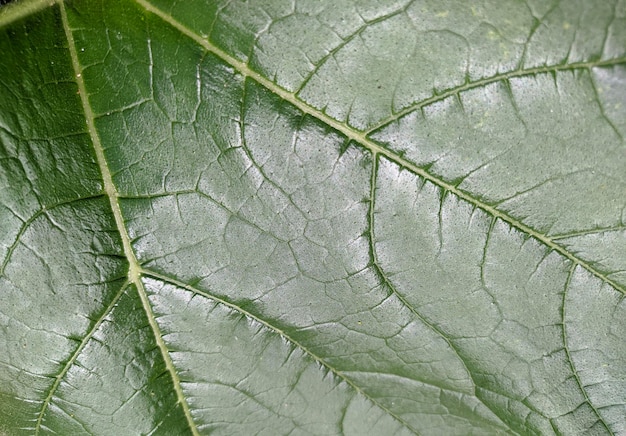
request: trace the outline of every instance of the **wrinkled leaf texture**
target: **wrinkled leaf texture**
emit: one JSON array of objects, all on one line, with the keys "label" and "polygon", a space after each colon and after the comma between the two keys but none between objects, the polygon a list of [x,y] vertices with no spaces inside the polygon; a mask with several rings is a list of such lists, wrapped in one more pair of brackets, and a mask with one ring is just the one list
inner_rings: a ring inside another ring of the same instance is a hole
[{"label": "wrinkled leaf texture", "polygon": [[122,435],[141,434],[336,434],[355,435],[626,434],[626,2],[622,0],[337,1],[95,0],[55,2],[34,0],[5,6],[0,17],[0,434]]}]

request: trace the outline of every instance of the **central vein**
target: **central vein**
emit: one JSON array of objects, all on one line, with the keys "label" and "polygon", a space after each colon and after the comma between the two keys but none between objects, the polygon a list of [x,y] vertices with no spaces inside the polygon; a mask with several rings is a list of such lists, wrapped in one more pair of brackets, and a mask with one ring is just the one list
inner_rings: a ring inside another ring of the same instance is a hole
[{"label": "central vein", "polygon": [[111,173],[109,169],[104,155],[104,151],[94,121],[95,117],[91,107],[88,101],[86,88],[82,75],[82,70],[79,62],[74,39],[68,22],[64,4],[61,1],[60,5],[63,24],[68,42],[68,48],[70,53],[80,97],[85,116],[89,134],[92,141],[96,156],[97,163],[99,167],[103,180],[105,194],[107,195],[122,241],[124,253],[129,263],[128,280],[133,283],[139,282],[140,274],[140,267],[131,245],[131,241],[124,223],[118,200],[119,194],[113,182]]},{"label": "central vein", "polygon": [[116,226],[122,241],[124,254],[129,264],[128,275],[128,281],[135,285],[149,323],[166,366],[171,375],[175,391],[193,435],[200,435],[193,420],[181,386],[181,382],[170,356],[152,309],[141,279],[141,267],[132,248],[131,239],[126,228],[119,202],[119,194],[113,180],[95,124],[95,116],[89,102],[75,43],[69,23],[64,1],[59,1],[60,12],[63,26],[68,43],[68,47],[82,106],[85,116],[88,130],[95,152],[97,162],[103,179],[104,191],[109,200],[110,206],[115,220]]}]

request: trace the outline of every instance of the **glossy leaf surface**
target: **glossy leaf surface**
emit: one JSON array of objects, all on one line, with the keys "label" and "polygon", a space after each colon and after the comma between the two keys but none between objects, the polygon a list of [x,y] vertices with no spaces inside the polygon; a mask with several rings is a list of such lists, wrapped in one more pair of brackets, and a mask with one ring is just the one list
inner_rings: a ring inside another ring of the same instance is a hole
[{"label": "glossy leaf surface", "polygon": [[622,1],[307,1],[91,0],[11,4],[0,10],[0,434],[340,434],[351,435],[626,434],[626,4]]}]

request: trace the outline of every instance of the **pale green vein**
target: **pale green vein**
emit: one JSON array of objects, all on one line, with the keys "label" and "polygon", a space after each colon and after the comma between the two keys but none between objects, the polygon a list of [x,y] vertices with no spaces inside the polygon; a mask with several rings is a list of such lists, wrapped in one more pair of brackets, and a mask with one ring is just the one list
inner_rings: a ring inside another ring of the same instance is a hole
[{"label": "pale green vein", "polygon": [[[134,0],[148,11],[154,14],[230,65],[243,75],[254,80],[264,87],[303,112],[326,124],[373,153],[384,156],[391,161],[457,196],[467,202],[481,209],[535,239],[588,271],[593,275],[622,293],[626,295],[626,288],[611,279],[588,262],[580,258],[555,242],[549,237],[533,229],[505,213],[459,189],[454,185],[431,174],[422,168],[400,156],[368,138],[367,132],[362,132],[332,118],[319,110],[314,108],[297,98],[295,94],[284,89],[250,68],[244,63],[225,52],[197,34],[165,12],[154,6],[145,0]],[[527,70],[521,70],[472,83],[447,91],[452,95],[475,86],[485,85],[489,81],[503,80],[510,77],[550,72],[560,69],[589,68],[593,66],[612,65],[620,63],[626,63],[626,57],[607,61],[570,64],[559,67],[543,67]],[[436,97],[434,101],[447,97],[442,94]]]},{"label": "pale green vein", "polygon": [[[180,195],[196,195],[206,199],[230,215],[258,230],[262,233],[269,233],[269,231],[261,227],[237,211],[232,210],[223,203],[214,198],[210,195],[199,190],[180,190],[176,191],[173,191],[162,193],[146,195],[138,195],[134,196],[124,195],[117,198],[136,200],[139,199],[152,199],[173,196],[177,197]],[[275,235],[272,236],[279,241],[284,243],[288,243],[288,241],[280,238]],[[144,265],[148,261],[144,259]]]},{"label": "pale green vein", "polygon": [[0,27],[3,27],[37,12],[41,10],[54,5],[56,0],[33,0],[29,1],[17,1],[4,6],[0,10]]},{"label": "pale green vein", "polygon": [[320,365],[328,370],[338,378],[346,383],[358,393],[395,419],[416,435],[420,434],[413,427],[402,418],[383,405],[366,393],[348,377],[342,372],[332,366],[321,357],[315,354],[301,343],[290,336],[284,331],[249,311],[226,300],[210,293],[199,289],[175,279],[150,270],[141,270],[143,275],[153,278],[204,297],[223,305],[243,315],[249,319],[254,320],[300,349]]},{"label": "pale green vein", "polygon": [[414,1],[409,1],[407,4],[396,10],[381,16],[365,22],[350,35],[346,37],[335,47],[328,51],[328,53],[321,58],[317,63],[314,68],[310,71],[302,82],[294,92],[296,95],[302,91],[306,87],[309,82],[328,60],[329,59],[334,56],[348,44],[363,33],[368,28],[374,25],[390,19],[405,12]]},{"label": "pale green vein", "polygon": [[13,243],[8,248],[5,258],[0,266],[0,276],[3,276],[12,256],[20,241],[20,240],[24,234],[37,218],[56,208],[73,203],[78,201],[91,199],[101,197],[103,194],[97,194],[92,196],[76,198],[65,201],[59,202],[49,206],[44,205],[41,209],[35,212],[32,216],[22,223]]},{"label": "pale green vein", "polygon": [[113,182],[111,173],[105,158],[104,151],[95,124],[95,116],[89,102],[86,87],[82,75],[82,71],[64,3],[60,0],[59,4],[63,26],[68,43],[68,48],[76,78],[79,93],[86,120],[89,134],[94,148],[98,165],[102,175],[105,193],[108,198],[123,245],[124,253],[129,263],[128,281],[136,285],[138,293],[154,336],[172,380],[177,399],[181,405],[192,434],[199,435],[198,429],[193,421],[188,404],[181,387],[181,382],[162,337],[159,327],[153,313],[141,279],[141,270],[131,245],[131,240],[126,229],[119,203],[117,190]]},{"label": "pale green vein", "polygon": [[570,287],[572,277],[574,274],[577,265],[573,264],[569,272],[565,285],[563,294],[561,315],[562,319],[563,345],[571,371],[581,391],[585,401],[589,406],[600,422],[611,436],[614,436],[614,434],[590,399],[576,369],[571,355],[569,350],[568,339],[566,331],[566,325],[565,321],[566,313],[566,299],[568,291]]},{"label": "pale green vein", "polygon": [[585,236],[590,235],[602,234],[616,232],[620,232],[626,230],[626,225],[618,225],[616,226],[604,227],[600,228],[590,229],[558,234],[552,235],[551,237],[553,240],[557,240],[569,238]]},{"label": "pale green vein", "polygon": [[[404,295],[397,291],[396,287],[388,278],[379,262],[374,242],[375,240],[375,214],[376,182],[379,164],[378,154],[374,154],[372,158],[372,172],[370,182],[370,201],[368,213],[368,231],[370,255],[372,266],[376,274],[382,282],[396,298],[398,298],[404,306],[408,308],[419,321],[438,336],[444,340],[449,348],[455,353],[466,372],[468,377],[472,382],[474,386],[479,386],[474,377],[474,375],[466,363],[466,360],[458,348],[442,330],[422,316],[407,300]],[[475,391],[474,396],[489,410],[498,418],[503,425],[507,425],[493,408],[484,401]],[[445,198],[441,198],[442,205]]]},{"label": "pale green vein", "polygon": [[596,79],[592,76],[590,81],[592,90],[595,94],[599,109],[601,114],[605,121],[611,128],[620,140],[624,141],[624,137],[611,118],[607,114],[606,110],[601,97],[601,92],[599,92],[599,87],[596,82]]},{"label": "pale green vein", "polygon": [[[549,65],[531,68],[521,69],[499,74],[474,81],[468,81],[462,85],[454,87],[408,106],[380,121],[375,125],[366,130],[364,134],[369,135],[373,132],[380,129],[404,116],[421,108],[443,100],[451,96],[459,95],[462,92],[481,87],[497,82],[506,81],[513,78],[527,76],[571,70],[590,69],[594,67],[610,66],[618,64],[626,63],[626,57],[590,62],[581,62],[558,65]],[[611,123],[611,127],[619,134],[615,127]]]},{"label": "pale green vein", "polygon": [[118,292],[99,318],[82,340],[77,348],[66,363],[63,368],[55,378],[55,380],[49,391],[47,396],[44,401],[36,422],[35,431],[35,436],[40,433],[44,415],[50,404],[54,395],[63,379],[78,357],[86,345],[93,336],[100,326],[111,312],[128,287],[128,282],[123,284]]}]

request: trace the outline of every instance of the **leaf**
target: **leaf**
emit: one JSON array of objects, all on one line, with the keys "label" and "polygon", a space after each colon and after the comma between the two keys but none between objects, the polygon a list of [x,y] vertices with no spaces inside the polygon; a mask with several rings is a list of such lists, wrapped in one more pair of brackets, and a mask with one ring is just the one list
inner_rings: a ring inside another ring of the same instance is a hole
[{"label": "leaf", "polygon": [[68,2],[19,2],[0,9],[0,434],[420,434],[626,434],[626,63],[626,6],[623,1],[345,2],[97,0]]}]

